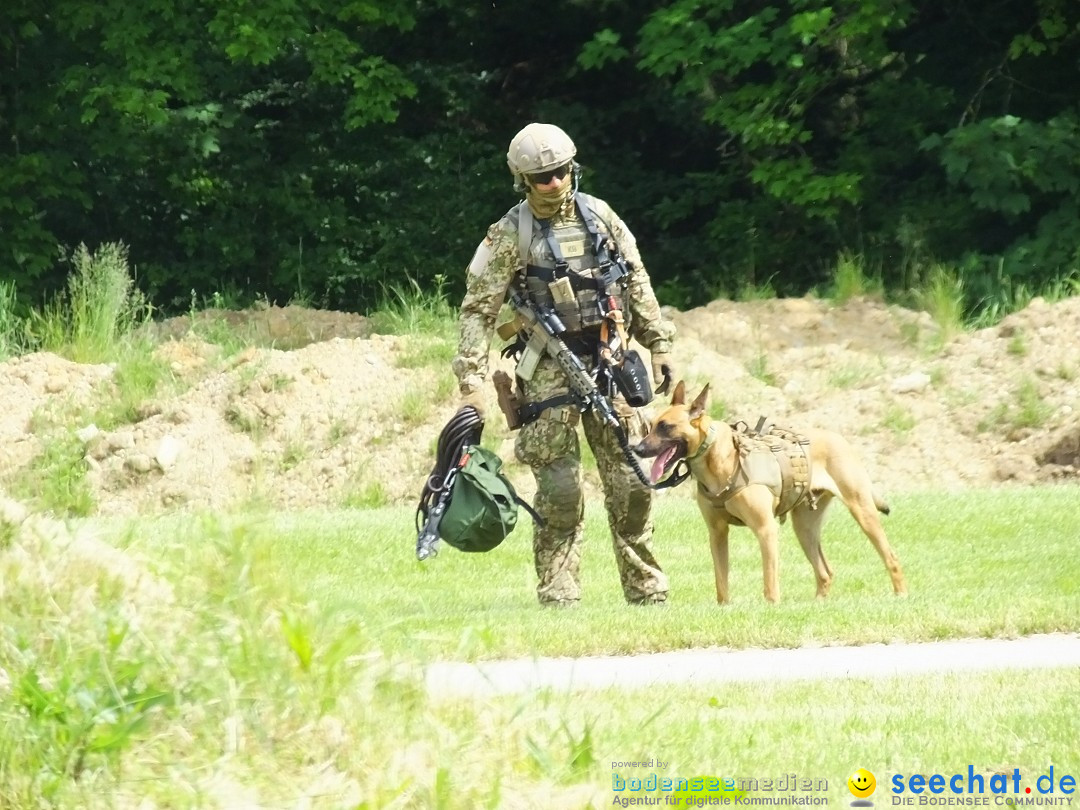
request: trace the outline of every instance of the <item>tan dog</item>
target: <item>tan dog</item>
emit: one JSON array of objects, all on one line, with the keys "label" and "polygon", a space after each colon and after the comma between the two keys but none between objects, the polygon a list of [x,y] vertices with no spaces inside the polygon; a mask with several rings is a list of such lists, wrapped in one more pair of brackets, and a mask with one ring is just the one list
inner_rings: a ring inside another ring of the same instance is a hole
[{"label": "tan dog", "polygon": [[[732,489],[740,471],[740,456],[731,426],[711,419],[706,412],[709,388],[707,384],[691,405],[686,406],[684,382],[677,383],[670,405],[655,420],[651,431],[634,450],[639,456],[656,458],[651,472],[654,484],[683,459],[687,459],[690,473],[697,482],[697,501],[709,531],[718,603],[729,601],[728,573],[729,569],[728,537],[730,524],[749,526],[759,541],[763,563],[765,598],[772,603],[779,600],[778,569],[778,520],[775,512],[781,500],[769,486],[754,482]],[[834,575],[822,552],[820,536],[826,510],[833,497],[840,498],[883,559],[897,596],[907,593],[902,568],[887,539],[877,512],[889,513],[888,505],[874,493],[870,478],[846,440],[834,431],[806,430],[800,434],[809,440],[809,493],[790,510],[795,533],[815,573],[818,597],[826,597]]]}]

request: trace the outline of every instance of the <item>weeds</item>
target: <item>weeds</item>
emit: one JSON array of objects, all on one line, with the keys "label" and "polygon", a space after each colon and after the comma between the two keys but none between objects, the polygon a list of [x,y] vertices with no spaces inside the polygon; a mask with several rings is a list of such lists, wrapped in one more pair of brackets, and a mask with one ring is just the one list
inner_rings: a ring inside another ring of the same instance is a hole
[{"label": "weeds", "polygon": [[776,291],[772,284],[772,276],[761,284],[756,284],[750,280],[743,282],[738,291],[737,300],[743,302],[769,300],[776,298]]},{"label": "weeds", "polygon": [[395,363],[396,367],[404,369],[414,369],[436,367],[449,367],[457,351],[457,343],[451,339],[426,336],[411,340],[397,357]]},{"label": "weeds", "polygon": [[23,321],[18,317],[17,310],[16,289],[15,284],[0,280],[0,361],[18,354],[23,350],[25,338]]},{"label": "weeds", "polygon": [[756,379],[769,386],[776,387],[778,383],[778,379],[775,373],[769,368],[768,357],[764,351],[762,351],[748,361],[746,367],[749,374]]},{"label": "weeds", "polygon": [[54,352],[77,362],[104,362],[114,359],[119,352],[123,340],[151,318],[152,307],[135,285],[129,269],[127,247],[119,243],[105,243],[94,254],[82,243],[71,257],[73,268],[65,293],[41,311],[31,313],[28,323],[29,342],[36,348]]},{"label": "weeds", "polygon": [[1028,346],[1026,338],[1022,330],[1017,329],[1011,337],[1006,347],[1007,352],[1014,356],[1021,357],[1027,355],[1028,351]]},{"label": "weeds", "polygon": [[370,475],[365,471],[360,471],[352,476],[344,496],[341,500],[342,507],[349,509],[374,509],[389,505],[390,499],[382,482],[377,476]]},{"label": "weeds", "polygon": [[405,392],[398,405],[398,414],[406,426],[413,427],[423,424],[429,417],[433,408],[432,393],[427,390],[419,390],[415,389]]},{"label": "weeds", "polygon": [[864,271],[862,261],[849,252],[845,251],[838,256],[836,264],[833,269],[829,297],[837,304],[841,305],[853,299],[870,295],[879,296],[883,293],[882,280],[868,277]]},{"label": "weeds", "polygon": [[1002,428],[1008,430],[1042,427],[1053,413],[1052,407],[1043,401],[1037,383],[1031,378],[1024,378],[1018,384],[1008,400],[1002,401],[997,404],[986,419],[980,421],[978,428],[980,432]]},{"label": "weeds", "polygon": [[445,297],[446,278],[440,275],[435,278],[435,291],[425,292],[414,279],[409,279],[407,288],[395,285],[384,291],[384,302],[370,317],[374,331],[381,334],[430,336],[435,335],[449,339],[453,336],[456,323],[456,316]]},{"label": "weeds", "polygon": [[828,383],[831,387],[846,390],[861,387],[873,377],[873,371],[864,366],[855,364],[847,364],[829,371]]},{"label": "weeds", "polygon": [[729,412],[728,406],[726,402],[716,397],[710,396],[708,407],[708,411],[710,418],[716,421],[723,421],[728,418]]},{"label": "weeds", "polygon": [[910,409],[896,402],[891,402],[887,408],[882,419],[882,426],[891,431],[898,437],[905,437],[916,426],[916,421]]},{"label": "weeds", "polygon": [[39,504],[45,509],[62,516],[87,516],[93,511],[95,504],[90,485],[86,478],[88,468],[83,444],[74,434],[63,431],[46,440],[40,454],[11,483],[13,492],[18,496]]},{"label": "weeds", "polygon": [[924,286],[915,291],[915,300],[921,308],[928,312],[939,329],[939,343],[944,344],[963,331],[965,323],[964,317],[965,309],[964,286],[962,278],[956,273],[940,265],[935,265],[931,270]]}]

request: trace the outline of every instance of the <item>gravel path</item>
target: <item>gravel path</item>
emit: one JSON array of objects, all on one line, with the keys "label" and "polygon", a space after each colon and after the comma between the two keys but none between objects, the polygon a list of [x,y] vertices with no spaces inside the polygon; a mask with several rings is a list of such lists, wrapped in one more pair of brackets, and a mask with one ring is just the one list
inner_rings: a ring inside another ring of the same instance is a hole
[{"label": "gravel path", "polygon": [[582,690],[610,688],[641,688],[666,684],[696,684],[768,680],[773,682],[828,678],[880,677],[941,672],[984,671],[1023,668],[1080,667],[1080,634],[1050,634],[1011,639],[970,639],[923,643],[874,644],[850,647],[838,646],[790,649],[698,649],[630,656],[610,656],[575,658],[541,658],[482,662],[475,664],[445,662],[428,666],[425,675],[426,687],[432,698],[484,697],[520,693],[537,689]]}]

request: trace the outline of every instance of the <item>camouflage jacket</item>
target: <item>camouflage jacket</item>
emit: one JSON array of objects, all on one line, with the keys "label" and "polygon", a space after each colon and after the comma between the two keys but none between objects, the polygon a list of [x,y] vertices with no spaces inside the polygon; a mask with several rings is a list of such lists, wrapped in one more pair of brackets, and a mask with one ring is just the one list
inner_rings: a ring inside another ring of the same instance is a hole
[{"label": "camouflage jacket", "polygon": [[[468,268],[466,292],[460,311],[460,334],[458,354],[451,364],[463,392],[475,391],[488,377],[488,361],[495,325],[509,286],[516,278],[522,266],[519,256],[516,205],[503,218],[489,227],[485,239],[480,243]],[[631,337],[653,352],[669,352],[675,331],[674,325],[663,318],[648,275],[640,256],[633,234],[605,201],[586,195],[600,231],[613,237],[630,271],[626,293],[629,308]],[[565,216],[579,217],[576,209]]]}]

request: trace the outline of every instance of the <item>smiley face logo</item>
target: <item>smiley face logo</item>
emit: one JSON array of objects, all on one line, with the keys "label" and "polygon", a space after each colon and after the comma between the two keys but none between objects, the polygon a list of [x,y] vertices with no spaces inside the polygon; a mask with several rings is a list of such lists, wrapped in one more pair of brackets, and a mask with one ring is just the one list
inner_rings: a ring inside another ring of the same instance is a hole
[{"label": "smiley face logo", "polygon": [[849,778],[847,784],[850,791],[856,798],[864,798],[870,796],[876,790],[876,781],[875,776],[871,772],[864,768],[858,768]]}]

